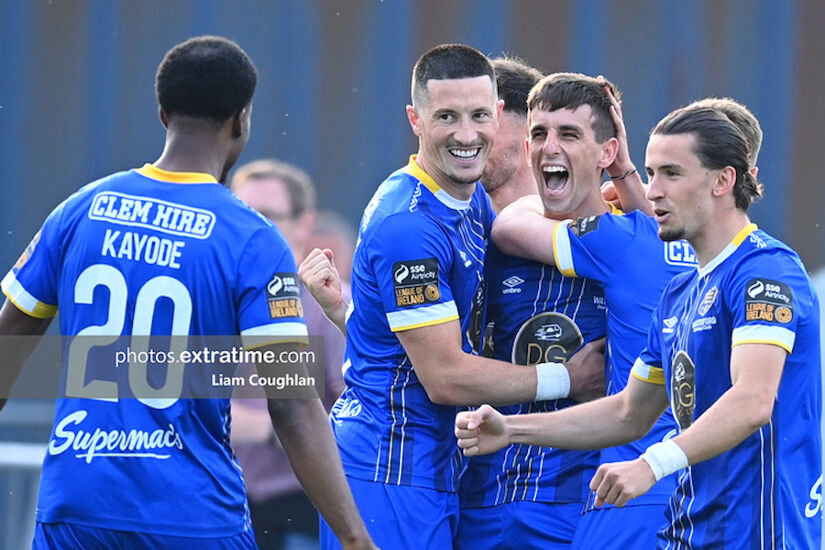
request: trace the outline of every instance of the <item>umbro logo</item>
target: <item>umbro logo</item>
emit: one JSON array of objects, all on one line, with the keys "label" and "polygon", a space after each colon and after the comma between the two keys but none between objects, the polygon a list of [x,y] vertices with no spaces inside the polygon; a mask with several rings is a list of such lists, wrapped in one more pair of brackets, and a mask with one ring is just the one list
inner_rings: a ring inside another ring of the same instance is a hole
[{"label": "umbro logo", "polygon": [[507,287],[507,288],[503,290],[503,294],[521,293],[522,288],[516,288],[526,281],[517,276],[513,275],[502,282],[503,285]]},{"label": "umbro logo", "polygon": [[675,316],[670,318],[663,320],[664,329],[663,327],[663,333],[672,333],[674,330],[674,328],[678,321],[678,317]]}]

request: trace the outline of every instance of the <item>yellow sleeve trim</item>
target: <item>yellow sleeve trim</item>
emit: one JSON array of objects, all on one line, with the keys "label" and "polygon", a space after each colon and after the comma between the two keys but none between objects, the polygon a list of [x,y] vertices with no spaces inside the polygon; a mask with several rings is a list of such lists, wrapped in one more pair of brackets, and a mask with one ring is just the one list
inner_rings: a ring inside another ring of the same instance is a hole
[{"label": "yellow sleeve trim", "polygon": [[[568,242],[564,245],[560,242],[560,236],[559,231],[568,231],[569,220],[557,223],[554,227],[552,236],[553,254],[557,269],[565,276],[575,278],[579,278],[573,265],[571,249],[569,241],[569,234],[564,236]],[[563,264],[569,265],[569,267],[564,267]]]},{"label": "yellow sleeve trim", "polygon": [[415,324],[402,326],[393,328],[391,326],[391,332],[398,332],[410,330],[418,328],[422,328],[427,326],[431,326],[441,324],[459,319],[459,315],[455,315],[446,318],[428,321]]},{"label": "yellow sleeve trim", "polygon": [[5,295],[14,306],[22,312],[32,317],[40,319],[47,319],[52,318],[58,313],[58,306],[46,304],[38,301],[33,310],[29,310],[24,307],[16,300],[12,296],[4,287],[2,290]]},{"label": "yellow sleeve trim", "polygon": [[286,344],[288,343],[301,344],[308,347],[309,341],[308,337],[294,336],[288,336],[274,336],[263,341],[256,339],[254,342],[244,341],[244,349],[255,349],[276,344]]},{"label": "yellow sleeve trim", "polygon": [[631,370],[631,375],[635,378],[641,381],[653,384],[660,385],[665,385],[664,372],[662,369],[656,368],[651,368],[650,370],[649,377],[645,378],[636,373],[635,371]]},{"label": "yellow sleeve trim", "polygon": [[732,347],[743,344],[760,344],[773,345],[781,348],[785,350],[788,354],[792,353],[792,348],[785,343],[773,340],[764,340],[752,339],[750,340],[739,340],[733,343]]}]

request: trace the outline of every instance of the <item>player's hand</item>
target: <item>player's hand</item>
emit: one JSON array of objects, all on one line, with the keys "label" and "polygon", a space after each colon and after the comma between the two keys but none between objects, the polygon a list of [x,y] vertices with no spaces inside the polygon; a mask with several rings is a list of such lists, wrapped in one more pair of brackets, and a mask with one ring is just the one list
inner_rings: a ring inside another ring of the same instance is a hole
[{"label": "player's hand", "polygon": [[298,274],[304,284],[329,318],[332,314],[342,308],[346,309],[346,304],[343,297],[341,279],[334,263],[334,252],[330,249],[322,249],[314,248],[298,267]]},{"label": "player's hand", "polygon": [[590,483],[590,489],[596,492],[595,506],[599,507],[606,503],[612,504],[622,508],[630,499],[635,498],[647,492],[655,483],[655,478],[652,470],[647,462],[640,458],[630,461],[601,464]]},{"label": "player's hand", "polygon": [[602,184],[601,188],[601,192],[603,200],[611,204],[620,210],[622,210],[622,206],[617,192],[615,186],[612,181],[609,180]]},{"label": "player's hand", "polygon": [[466,457],[492,453],[502,448],[510,443],[507,427],[506,417],[489,405],[483,405],[476,410],[472,411],[463,411],[457,414],[455,425],[455,434],[458,439],[458,444]]},{"label": "player's hand", "polygon": [[605,339],[601,338],[586,344],[573,355],[565,364],[570,377],[570,398],[578,402],[584,402],[604,397],[606,392],[604,355],[605,347]]},{"label": "player's hand", "polygon": [[633,169],[634,167],[630,156],[626,129],[623,120],[623,115],[620,103],[607,85],[603,76],[599,75],[598,80],[602,85],[611,102],[610,113],[616,129],[616,136],[618,143],[618,150],[613,163],[607,167],[608,174],[612,177],[620,176]]}]

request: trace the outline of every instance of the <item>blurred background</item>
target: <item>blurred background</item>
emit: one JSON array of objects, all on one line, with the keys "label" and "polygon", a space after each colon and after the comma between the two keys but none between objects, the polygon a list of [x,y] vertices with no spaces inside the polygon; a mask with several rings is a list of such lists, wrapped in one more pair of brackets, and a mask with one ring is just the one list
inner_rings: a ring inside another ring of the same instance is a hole
[{"label": "blurred background", "polygon": [[[825,201],[819,146],[825,119],[825,66],[816,47],[825,21],[825,2],[797,0],[658,1],[654,0],[281,0],[259,1],[179,0],[147,1],[0,0],[0,159],[3,200],[0,206],[0,271],[9,268],[52,208],[82,185],[110,173],[154,161],[162,151],[164,132],[158,119],[153,87],[155,70],[165,52],[176,43],[198,34],[222,34],[240,43],[260,70],[250,143],[238,164],[262,157],[277,157],[306,169],[319,187],[318,208],[335,211],[354,224],[381,179],[404,164],[417,147],[405,115],[412,65],[424,50],[444,42],[465,42],[490,55],[515,54],[545,72],[572,71],[605,75],[621,88],[633,160],[642,167],[648,131],[667,111],[705,96],[730,96],[749,106],[761,122],[765,135],[758,176],[766,185],[765,199],[752,208],[752,218],[763,228],[797,249],[811,273],[825,265],[825,219],[820,211]],[[28,546],[38,466],[49,433],[51,402],[12,402],[0,416],[0,490],[0,549]]]}]

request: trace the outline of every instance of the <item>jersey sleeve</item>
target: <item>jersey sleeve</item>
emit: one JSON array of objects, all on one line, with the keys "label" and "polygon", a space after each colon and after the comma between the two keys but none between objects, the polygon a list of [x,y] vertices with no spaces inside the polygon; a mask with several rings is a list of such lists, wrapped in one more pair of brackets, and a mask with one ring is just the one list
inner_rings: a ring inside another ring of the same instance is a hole
[{"label": "jersey sleeve", "polygon": [[663,306],[661,305],[655,310],[648,334],[646,346],[641,352],[635,361],[630,372],[630,376],[649,383],[660,385],[665,385],[665,380],[662,362],[661,337],[662,331],[666,329],[662,322],[660,312]]},{"label": "jersey sleeve", "polygon": [[748,343],[772,344],[783,348],[790,354],[793,350],[799,319],[811,314],[814,304],[814,299],[802,267],[781,249],[750,256],[744,260],[731,281],[726,297],[733,319],[732,346]]},{"label": "jersey sleeve", "polygon": [[610,214],[564,221],[555,226],[553,233],[554,254],[557,268],[565,275],[571,277],[585,277],[604,283],[609,277],[615,265],[623,260],[620,253],[626,252],[631,243],[633,235],[629,224],[616,224],[616,216]]},{"label": "jersey sleeve", "polygon": [[2,280],[2,291],[17,308],[32,317],[44,319],[54,317],[58,310],[58,282],[60,257],[61,225],[65,202],[49,215],[41,228],[33,238],[15,264]]},{"label": "jersey sleeve", "polygon": [[308,343],[308,337],[301,299],[301,289],[294,258],[285,240],[275,228],[270,226],[259,230],[249,239],[240,259],[236,276],[239,303],[238,312],[238,321],[243,344],[247,348],[287,342]]},{"label": "jersey sleeve", "polygon": [[383,221],[370,242],[369,261],[374,274],[384,311],[391,331],[396,332],[448,322],[459,318],[449,279],[453,258],[453,250],[445,234],[435,221],[424,215],[413,213],[390,216]]}]

